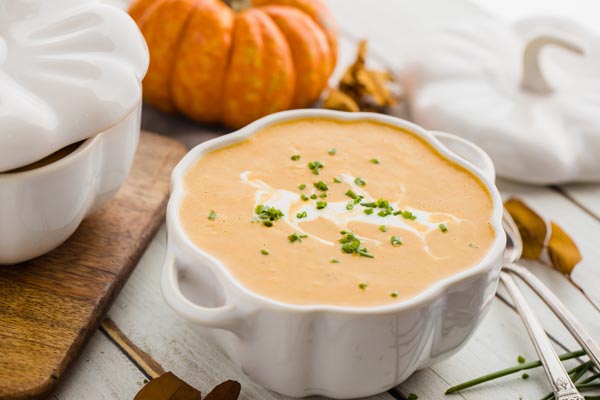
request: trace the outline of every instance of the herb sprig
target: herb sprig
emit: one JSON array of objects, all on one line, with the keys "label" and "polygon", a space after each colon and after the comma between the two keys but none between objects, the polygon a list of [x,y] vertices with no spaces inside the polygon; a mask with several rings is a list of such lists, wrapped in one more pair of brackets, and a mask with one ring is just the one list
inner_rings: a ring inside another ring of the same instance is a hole
[{"label": "herb sprig", "polygon": [[[468,388],[490,381],[512,374],[542,366],[541,360],[525,363],[519,363],[518,365],[501,370],[490,373],[449,388],[444,394],[449,394],[461,391]],[[560,354],[559,359],[563,361],[583,356],[586,354],[584,350],[577,351]],[[582,381],[582,384],[588,384],[589,382]]]}]

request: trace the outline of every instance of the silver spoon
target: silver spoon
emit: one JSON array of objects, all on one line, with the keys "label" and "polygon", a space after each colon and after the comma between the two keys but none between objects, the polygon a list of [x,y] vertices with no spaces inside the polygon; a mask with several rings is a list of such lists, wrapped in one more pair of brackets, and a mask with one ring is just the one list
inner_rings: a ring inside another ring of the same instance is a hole
[{"label": "silver spoon", "polygon": [[[540,322],[528,304],[523,294],[510,274],[506,272],[500,272],[500,278],[512,298],[538,354],[551,385],[554,395],[557,400],[584,400],[584,397],[578,392],[553,347]],[[511,265],[520,258],[522,250],[522,243],[519,236],[510,236],[507,229],[508,239],[514,244],[507,247],[504,257],[505,264],[502,269],[505,269],[506,264]]]},{"label": "silver spoon", "polygon": [[505,263],[502,268],[518,276],[539,296],[560,320],[586,352],[589,356],[591,361],[600,369],[600,347],[592,338],[582,325],[564,305],[560,300],[543,282],[527,269],[514,263],[520,258],[523,246],[517,226],[509,213],[505,212],[503,218],[503,226],[507,235],[507,248],[505,254]]}]

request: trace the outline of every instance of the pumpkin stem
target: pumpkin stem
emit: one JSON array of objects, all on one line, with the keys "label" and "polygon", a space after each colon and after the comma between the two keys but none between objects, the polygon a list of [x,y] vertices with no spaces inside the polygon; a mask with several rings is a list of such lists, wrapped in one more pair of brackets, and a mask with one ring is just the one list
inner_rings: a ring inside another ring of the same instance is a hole
[{"label": "pumpkin stem", "polygon": [[554,45],[577,54],[583,55],[584,53],[580,47],[566,40],[551,36],[538,36],[528,42],[525,48],[523,58],[523,74],[521,86],[525,90],[542,95],[547,95],[554,92],[545,79],[541,70],[540,61],[540,54],[542,49],[547,45]]},{"label": "pumpkin stem", "polygon": [[238,12],[239,12],[252,7],[252,1],[250,0],[223,0],[233,11]]}]

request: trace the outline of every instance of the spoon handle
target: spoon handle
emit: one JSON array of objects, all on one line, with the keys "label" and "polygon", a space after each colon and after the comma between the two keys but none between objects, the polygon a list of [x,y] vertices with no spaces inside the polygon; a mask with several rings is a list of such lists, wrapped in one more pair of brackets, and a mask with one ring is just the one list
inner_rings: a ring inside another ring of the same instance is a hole
[{"label": "spoon handle", "polygon": [[582,347],[596,366],[600,369],[600,347],[587,332],[581,324],[552,291],[530,271],[520,265],[512,264],[503,265],[503,269],[515,274],[525,282],[545,303],[561,321]]},{"label": "spoon handle", "polygon": [[539,356],[552,387],[552,390],[557,400],[584,400],[584,397],[578,392],[555,351],[539,321],[527,303],[524,296],[511,275],[501,271],[500,278],[513,300]]}]

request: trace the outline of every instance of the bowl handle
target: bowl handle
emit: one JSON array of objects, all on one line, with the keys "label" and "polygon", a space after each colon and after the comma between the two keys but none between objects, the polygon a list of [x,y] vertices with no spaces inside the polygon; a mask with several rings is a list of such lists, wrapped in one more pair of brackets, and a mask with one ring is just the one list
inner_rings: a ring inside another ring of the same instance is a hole
[{"label": "bowl handle", "polygon": [[233,331],[238,325],[241,320],[239,312],[234,304],[226,304],[216,307],[203,307],[189,300],[182,292],[179,283],[179,279],[180,271],[177,264],[175,256],[168,255],[165,263],[163,267],[161,283],[162,292],[166,301],[173,310],[181,316],[188,320],[195,322],[207,327],[224,329]]},{"label": "bowl handle", "polygon": [[430,131],[430,133],[448,149],[474,166],[482,172],[491,182],[495,182],[495,167],[489,155],[476,145],[471,142],[452,134],[439,131]]}]

